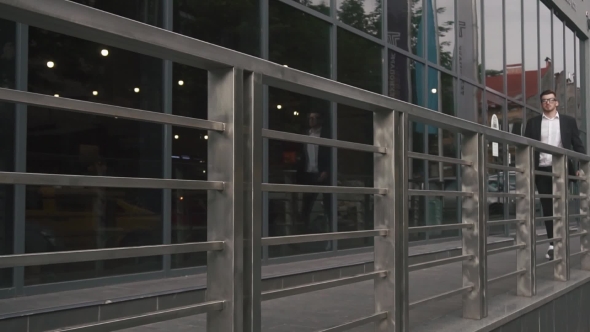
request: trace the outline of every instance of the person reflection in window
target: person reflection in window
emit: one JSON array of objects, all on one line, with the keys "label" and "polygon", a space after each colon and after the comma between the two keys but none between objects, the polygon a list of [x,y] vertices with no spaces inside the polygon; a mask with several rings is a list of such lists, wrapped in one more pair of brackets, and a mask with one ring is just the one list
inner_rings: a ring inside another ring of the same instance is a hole
[{"label": "person reflection in window", "polygon": [[[315,185],[324,186],[329,185],[330,157],[330,148],[325,146],[320,146],[313,144],[302,144],[302,150],[299,155],[297,173],[297,183],[304,185]],[[323,202],[324,220],[325,224],[312,223],[310,219],[318,193],[305,193],[302,200],[301,221],[308,232],[314,233],[323,230],[327,231],[328,226],[331,220],[330,215],[331,199],[330,194],[322,194]],[[313,112],[308,115],[308,123],[309,129],[304,133],[307,135],[320,138],[329,138],[329,134],[327,129],[323,127],[323,119],[321,113],[317,112]]]}]

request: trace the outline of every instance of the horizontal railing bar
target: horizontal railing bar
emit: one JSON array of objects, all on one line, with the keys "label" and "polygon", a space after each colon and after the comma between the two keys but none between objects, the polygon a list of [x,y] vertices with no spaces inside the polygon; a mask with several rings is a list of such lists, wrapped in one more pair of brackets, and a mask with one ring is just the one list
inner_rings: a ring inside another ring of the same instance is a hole
[{"label": "horizontal railing bar", "polygon": [[262,191],[267,192],[296,193],[321,193],[344,194],[357,194],[380,195],[385,195],[389,191],[386,189],[363,187],[352,187],[330,186],[295,185],[289,184],[279,184],[263,183],[261,186]]},{"label": "horizontal railing bar", "polygon": [[492,278],[488,280],[488,284],[490,284],[504,280],[511,277],[517,276],[526,272],[528,270],[524,269],[522,269],[513,272],[502,275],[498,277]]},{"label": "horizontal railing bar", "polygon": [[367,324],[375,322],[380,322],[388,317],[388,312],[382,312],[381,313],[377,313],[367,317],[359,319],[340,325],[330,328],[319,331],[320,332],[341,332],[350,330],[350,329],[366,325]]},{"label": "horizontal railing bar", "polygon": [[460,159],[440,156],[414,152],[408,152],[408,158],[418,159],[423,160],[437,162],[441,162],[451,164],[471,166],[473,165],[473,162]]},{"label": "horizontal railing bar", "polygon": [[536,268],[541,268],[550,265],[561,263],[563,259],[561,257],[560,259],[552,260],[539,264],[536,265]]},{"label": "horizontal railing bar", "polygon": [[550,172],[539,171],[535,170],[534,173],[534,175],[540,176],[544,176],[551,177],[559,178],[561,176],[558,173]]},{"label": "horizontal railing bar", "polygon": [[0,101],[11,102],[32,106],[70,111],[89,114],[141,121],[160,124],[166,124],[181,127],[197,129],[217,131],[221,132],[225,130],[225,124],[221,122],[217,122],[162,113],[122,107],[105,104],[89,102],[22,91],[0,88]]},{"label": "horizontal railing bar", "polygon": [[412,309],[420,305],[437,300],[450,297],[456,295],[461,294],[474,288],[472,287],[474,286],[467,286],[454,290],[447,292],[434,296],[417,301],[409,304],[409,308]]},{"label": "horizontal railing bar", "polygon": [[62,332],[95,332],[114,331],[132,328],[172,320],[214,311],[222,311],[226,303],[223,301],[213,301],[167,310],[157,311],[141,315],[122,318],[118,319],[103,321],[87,325],[64,328],[58,330]]},{"label": "horizontal railing bar", "polygon": [[271,139],[301,143],[314,144],[324,146],[339,148],[358,151],[375,153],[386,154],[387,148],[364,144],[344,141],[310,136],[266,129],[262,129],[262,137]]},{"label": "horizontal railing bar", "polygon": [[531,146],[540,151],[585,161],[590,160],[587,155],[552,146],[533,139],[501,131],[482,125],[391,98],[290,68],[172,32],[77,4],[59,0],[21,0],[17,2],[9,0],[0,0],[0,16],[7,19],[88,40],[191,66],[209,70],[220,68],[236,67],[261,74],[263,84],[310,96],[325,99],[370,111],[390,112],[394,110],[410,114],[410,120],[462,133],[477,133],[485,135],[486,139],[517,146]]},{"label": "horizontal railing bar", "polygon": [[519,223],[523,223],[524,221],[525,220],[515,219],[512,219],[508,220],[500,220],[488,221],[486,224],[488,227],[500,225],[510,224]]},{"label": "horizontal railing bar", "polygon": [[574,232],[569,234],[571,238],[579,237],[585,235],[589,234],[588,233],[586,230],[582,230],[580,231]]},{"label": "horizontal railing bar", "polygon": [[441,259],[427,262],[410,265],[408,267],[409,272],[411,272],[429,268],[447,264],[449,264],[466,260],[471,259],[472,259],[473,255],[462,255],[460,256],[445,258]]},{"label": "horizontal railing bar", "polygon": [[468,228],[472,228],[473,224],[462,223],[460,224],[455,224],[439,225],[427,226],[409,227],[408,230],[409,233],[415,233],[433,231],[440,231],[458,229]]},{"label": "horizontal railing bar", "polygon": [[587,179],[587,177],[585,176],[575,176],[569,175],[568,178],[569,180],[573,180],[586,181]]},{"label": "horizontal railing bar", "polygon": [[570,255],[571,258],[575,257],[588,253],[588,250],[585,250],[581,251],[571,254]]},{"label": "horizontal railing bar", "polygon": [[521,249],[526,247],[526,245],[524,244],[516,244],[518,245],[514,245],[500,248],[496,249],[492,249],[487,251],[488,256],[491,255],[507,252],[512,251],[517,249]]},{"label": "horizontal railing bar", "polygon": [[488,163],[486,166],[488,169],[493,170],[512,171],[520,173],[522,173],[524,172],[522,168],[507,166],[502,165],[490,164]]},{"label": "horizontal railing bar", "polygon": [[554,221],[559,220],[562,218],[559,216],[550,216],[548,217],[537,217],[535,218],[535,222],[544,221]]},{"label": "horizontal railing bar", "polygon": [[497,192],[488,192],[485,194],[489,197],[494,198],[523,198],[527,196],[524,194],[513,193]]},{"label": "horizontal railing bar", "polygon": [[546,194],[545,194],[536,194],[535,197],[538,198],[546,198],[555,199],[559,199],[563,196],[560,195]]},{"label": "horizontal railing bar", "polygon": [[289,244],[325,241],[346,239],[361,238],[380,236],[386,236],[389,230],[383,229],[380,230],[366,230],[358,231],[340,232],[316,234],[302,235],[271,237],[266,237],[261,239],[261,246],[271,246]]},{"label": "horizontal railing bar", "polygon": [[360,282],[373,279],[377,277],[384,277],[387,275],[387,271],[377,271],[344,278],[343,278],[321,282],[304,285],[288,288],[263,292],[261,296],[261,300],[264,301],[270,300],[312,292],[346,285]]},{"label": "horizontal railing bar", "polygon": [[138,188],[161,189],[209,190],[224,190],[224,183],[216,181],[183,180],[169,179],[139,178],[117,177],[93,176],[71,175],[29,173],[7,172],[0,172],[0,183],[5,184],[16,184],[45,186],[84,187],[121,188]]},{"label": "horizontal railing bar", "polygon": [[472,197],[473,193],[469,192],[453,191],[431,190],[408,190],[408,194],[411,196],[431,196],[454,197]]},{"label": "horizontal railing bar", "polygon": [[585,214],[571,214],[570,213],[569,218],[583,218],[588,216]]},{"label": "horizontal railing bar", "polygon": [[589,196],[583,195],[568,195],[568,199],[587,199],[588,197]]},{"label": "horizontal railing bar", "polygon": [[560,237],[556,237],[548,239],[550,238],[539,240],[537,240],[536,243],[538,245],[553,242],[558,242],[562,241],[562,238]]},{"label": "horizontal railing bar", "polygon": [[212,242],[205,242],[144,246],[121,248],[95,249],[87,250],[67,251],[40,253],[6,255],[0,256],[0,268],[49,265],[55,264],[81,262],[142,257],[175,254],[191,253],[223,250],[224,245],[224,241],[216,241]]}]

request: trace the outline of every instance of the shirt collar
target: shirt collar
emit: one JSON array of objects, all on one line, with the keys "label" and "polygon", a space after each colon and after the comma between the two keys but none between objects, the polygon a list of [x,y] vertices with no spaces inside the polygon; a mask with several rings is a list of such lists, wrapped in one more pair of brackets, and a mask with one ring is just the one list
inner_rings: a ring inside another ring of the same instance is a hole
[{"label": "shirt collar", "polygon": [[561,118],[559,116],[559,112],[556,112],[556,114],[554,118],[550,118],[548,117],[543,113],[542,117],[545,119],[552,120]]}]

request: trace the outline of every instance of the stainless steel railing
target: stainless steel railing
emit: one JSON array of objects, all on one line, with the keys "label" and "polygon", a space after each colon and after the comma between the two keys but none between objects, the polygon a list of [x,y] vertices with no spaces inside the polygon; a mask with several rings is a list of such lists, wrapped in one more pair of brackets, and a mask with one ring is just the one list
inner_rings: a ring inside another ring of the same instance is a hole
[{"label": "stainless steel railing", "polygon": [[[0,268],[207,251],[207,289],[206,302],[186,307],[70,328],[62,331],[112,331],[207,312],[207,331],[261,331],[261,302],[368,280],[374,280],[376,313],[323,331],[342,331],[375,321],[378,331],[409,331],[409,310],[431,301],[461,294],[463,298],[463,317],[479,320],[487,315],[487,284],[516,277],[517,296],[534,296],[536,289],[535,270],[549,265],[554,266],[555,280],[568,280],[570,268],[569,240],[573,235],[581,238],[580,251],[573,255],[580,256],[582,269],[590,270],[589,205],[590,187],[586,176],[590,175],[590,157],[435,112],[390,98],[288,68],[170,32],[62,0],[0,0],[0,17],[208,70],[208,121],[4,89],[0,89],[0,101],[200,129],[209,130],[208,181],[126,178],[0,172],[0,183],[8,184],[208,190],[208,242],[199,243],[0,256]],[[311,192],[374,195],[375,230],[262,238],[261,234],[262,192]],[[261,291],[261,246],[355,238],[374,237],[374,272],[266,292]],[[374,184],[372,188],[293,185],[262,183],[262,149],[264,139],[284,140],[374,153]],[[374,146],[292,134],[270,130],[262,126],[262,92],[265,85],[328,100],[365,110],[374,118]],[[555,195],[535,196],[554,199],[555,260],[540,264],[536,263],[536,245],[549,241],[537,240],[535,222],[548,219],[535,217],[534,175],[542,175],[534,169],[534,151],[550,152],[554,157],[554,173],[548,174],[554,178]],[[461,256],[408,265],[408,233],[449,229],[462,229],[462,252]],[[408,196],[449,196],[462,198],[462,224],[408,228]],[[420,159],[459,165],[463,174],[461,191],[408,190],[409,159]],[[409,273],[423,269],[458,262],[462,264],[463,286],[410,304],[409,299]],[[461,158],[452,158],[426,155],[408,151],[409,124],[412,120],[461,134]],[[492,197],[516,199],[516,219],[487,222],[486,199]],[[487,227],[502,224],[516,225],[516,240],[513,246],[487,251]],[[487,193],[486,176],[488,169],[516,172],[516,193]],[[503,143],[516,147],[516,167],[490,165],[486,159],[487,141]],[[490,279],[487,274],[487,256],[512,250],[518,255],[514,272]],[[568,223],[568,198],[581,200],[580,228],[571,234]],[[567,177],[567,158],[578,159],[585,176]],[[581,195],[568,195],[567,180],[580,181]]]}]

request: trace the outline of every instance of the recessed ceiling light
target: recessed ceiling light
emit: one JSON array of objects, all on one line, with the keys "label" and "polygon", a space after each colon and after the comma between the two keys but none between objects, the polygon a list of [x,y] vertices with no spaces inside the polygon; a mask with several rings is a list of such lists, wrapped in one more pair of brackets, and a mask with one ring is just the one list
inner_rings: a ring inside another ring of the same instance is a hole
[{"label": "recessed ceiling light", "polygon": [[102,49],[101,51],[101,55],[105,57],[109,55],[109,51],[106,49]]},{"label": "recessed ceiling light", "polygon": [[50,68],[54,68],[55,64],[53,61],[48,61],[47,63],[47,67]]}]

